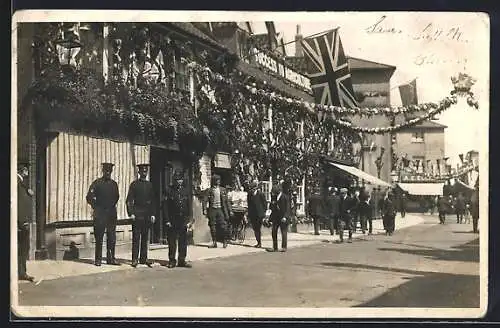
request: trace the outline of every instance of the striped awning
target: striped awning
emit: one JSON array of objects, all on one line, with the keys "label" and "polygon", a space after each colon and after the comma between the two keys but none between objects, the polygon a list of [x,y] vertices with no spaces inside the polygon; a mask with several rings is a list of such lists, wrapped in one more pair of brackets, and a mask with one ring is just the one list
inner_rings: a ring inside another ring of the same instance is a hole
[{"label": "striped awning", "polygon": [[443,195],[443,189],[444,183],[398,183],[401,189],[407,192],[411,195],[419,195],[430,196]]},{"label": "striped awning", "polygon": [[356,177],[366,182],[366,183],[385,187],[392,187],[392,185],[387,182],[380,179],[352,166],[337,163],[331,162],[327,162],[331,165],[341,170],[346,172],[351,175]]}]

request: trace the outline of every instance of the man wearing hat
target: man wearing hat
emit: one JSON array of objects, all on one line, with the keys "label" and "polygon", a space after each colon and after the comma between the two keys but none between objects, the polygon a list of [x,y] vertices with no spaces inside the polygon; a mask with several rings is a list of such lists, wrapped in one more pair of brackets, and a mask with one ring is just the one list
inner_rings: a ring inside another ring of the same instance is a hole
[{"label": "man wearing hat", "polygon": [[319,235],[319,225],[323,218],[324,212],[324,204],[323,197],[321,196],[319,188],[315,188],[314,192],[309,198],[307,205],[308,212],[309,216],[313,219],[314,233],[315,235]]},{"label": "man wearing hat", "polygon": [[282,252],[285,252],[287,249],[287,233],[289,223],[291,216],[291,206],[290,199],[287,193],[284,185],[282,185],[282,188],[277,187],[273,187],[271,194],[271,202],[270,206],[271,212],[270,219],[272,223],[272,231],[273,247],[270,251],[274,252],[278,251],[278,238],[277,240],[278,229],[282,230],[281,231],[282,239]]},{"label": "man wearing hat", "polygon": [[93,209],[94,227],[94,234],[96,246],[95,249],[95,265],[100,267],[102,259],[102,246],[104,234],[106,232],[107,243],[106,247],[107,251],[107,264],[114,265],[120,265],[115,258],[116,231],[117,217],[116,205],[119,199],[119,194],[118,185],[111,177],[114,164],[110,163],[102,163],[102,168],[103,176],[93,181],[88,191],[86,198],[87,202]]},{"label": "man wearing hat", "polygon": [[344,238],[344,229],[347,228],[348,230],[348,238],[349,236],[348,243],[352,242],[353,227],[352,224],[352,214],[354,205],[352,199],[348,195],[348,188],[340,188],[339,212],[339,230],[340,242],[343,242]]},{"label": "man wearing hat", "polygon": [[261,248],[261,229],[263,220],[265,217],[267,206],[267,202],[264,194],[259,190],[257,182],[251,182],[249,189],[250,189],[247,195],[248,217],[254,231],[255,236],[257,243],[254,247]]},{"label": "man wearing hat", "polygon": [[148,174],[149,164],[137,164],[138,170],[139,178],[131,183],[128,192],[126,200],[127,214],[133,219],[132,228],[132,266],[137,267],[139,257],[139,264],[144,264],[151,267],[151,263],[147,260],[148,241],[150,225],[155,222],[154,209],[154,191],[152,183],[146,179]]},{"label": "man wearing hat", "polygon": [[228,199],[227,192],[224,188],[220,186],[221,178],[217,175],[212,176],[212,185],[208,191],[206,200],[203,204],[203,214],[208,216],[208,221],[213,243],[209,248],[217,248],[217,231],[221,232],[223,236],[223,247],[226,248],[229,237],[229,231],[227,227],[227,223],[230,217],[230,205]]},{"label": "man wearing hat", "polygon": [[330,187],[329,190],[329,194],[326,203],[326,211],[329,218],[329,224],[330,234],[333,236],[336,230],[338,234],[338,223],[339,203],[340,199],[338,195],[337,194],[338,189],[334,187]]},{"label": "man wearing hat", "polygon": [[386,235],[392,235],[395,229],[396,204],[395,203],[393,199],[393,192],[389,191],[386,198],[385,197],[384,203],[382,208],[383,212],[383,215],[384,227],[386,231]]},{"label": "man wearing hat", "polygon": [[28,181],[29,171],[28,169],[29,165],[25,162],[18,162],[17,185],[17,196],[18,201],[17,205],[18,213],[18,280],[34,281],[34,277],[27,274],[26,264],[29,256],[30,240],[29,225],[32,220],[32,198],[34,194],[32,190],[29,187]]},{"label": "man wearing hat", "polygon": [[[179,170],[174,173],[174,184],[169,189],[166,195],[163,208],[166,220],[167,234],[169,249],[169,261],[167,265],[169,268],[180,267],[190,268],[192,265],[186,262],[187,248],[187,235],[193,224],[190,213],[190,201],[189,203],[190,196],[188,188],[184,185],[184,175],[182,171]],[[176,260],[176,252],[178,248],[178,260]]]}]

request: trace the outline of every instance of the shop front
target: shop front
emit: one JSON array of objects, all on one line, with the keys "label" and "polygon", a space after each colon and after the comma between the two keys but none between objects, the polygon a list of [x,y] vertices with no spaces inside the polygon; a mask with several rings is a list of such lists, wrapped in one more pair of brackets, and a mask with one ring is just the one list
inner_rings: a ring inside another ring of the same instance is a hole
[{"label": "shop front", "polygon": [[[173,174],[177,169],[184,172],[188,189],[193,190],[193,170],[208,143],[202,124],[196,116],[193,100],[193,82],[186,67],[186,59],[202,53],[207,46],[182,24],[164,25],[120,23],[116,24],[98,23],[93,24],[75,23],[30,23],[32,34],[23,34],[23,53],[32,54],[30,58],[22,58],[27,66],[33,65],[31,80],[35,81],[27,90],[19,89],[20,96],[24,98],[18,112],[18,130],[28,125],[30,138],[23,138],[18,157],[33,162],[30,173],[32,186],[35,191],[34,210],[36,219],[31,248],[41,254],[37,258],[63,259],[70,247],[78,247],[80,257],[92,257],[94,252],[93,219],[92,208],[86,203],[86,195],[92,182],[102,175],[101,162],[115,163],[112,177],[118,184],[120,196],[117,205],[116,254],[130,251],[132,230],[125,203],[130,183],[137,178],[137,164],[150,164],[150,179],[154,186],[157,219],[150,232],[150,243],[161,245],[166,242],[161,202],[167,187],[171,184]],[[218,50],[211,47],[202,56],[217,56]],[[197,215],[197,209],[193,201],[193,216]],[[36,46],[31,53],[31,44]]]}]

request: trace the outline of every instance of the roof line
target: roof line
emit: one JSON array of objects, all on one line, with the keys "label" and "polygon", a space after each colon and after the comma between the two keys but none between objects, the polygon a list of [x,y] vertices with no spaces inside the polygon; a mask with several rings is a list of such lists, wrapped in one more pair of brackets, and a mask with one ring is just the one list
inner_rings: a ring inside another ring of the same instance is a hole
[{"label": "roof line", "polygon": [[[362,61],[375,64],[387,66],[388,68],[392,68],[396,69],[398,67],[391,65],[390,65],[383,63],[373,61],[360,58],[351,56],[346,56],[347,59],[353,59]],[[372,68],[375,69],[379,69],[377,68]]]}]

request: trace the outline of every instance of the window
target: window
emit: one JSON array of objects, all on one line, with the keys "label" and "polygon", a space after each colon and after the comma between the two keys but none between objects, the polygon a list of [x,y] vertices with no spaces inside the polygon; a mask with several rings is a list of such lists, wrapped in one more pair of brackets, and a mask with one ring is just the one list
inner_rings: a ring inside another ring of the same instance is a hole
[{"label": "window", "polygon": [[334,151],[335,145],[335,137],[333,131],[330,135],[328,143],[328,152],[330,152]]},{"label": "window", "polygon": [[187,68],[187,64],[179,59],[175,61],[174,69],[175,75],[175,84],[176,88],[186,91],[190,91],[190,82],[189,73]]},{"label": "window", "polygon": [[424,141],[424,136],[423,132],[415,132],[411,134],[413,135],[412,136],[411,141],[413,143],[423,143]]},{"label": "window", "polygon": [[270,181],[261,181],[260,183],[262,187],[261,188],[261,189],[265,196],[268,203],[271,201],[271,186]]},{"label": "window", "polygon": [[302,140],[297,143],[296,147],[302,149],[304,149],[304,141],[302,138],[304,137],[304,123],[302,122],[296,122],[296,133],[297,137],[302,139]]},{"label": "window", "polygon": [[304,211],[304,186],[305,185],[301,184],[297,186],[297,213],[305,212]]}]

